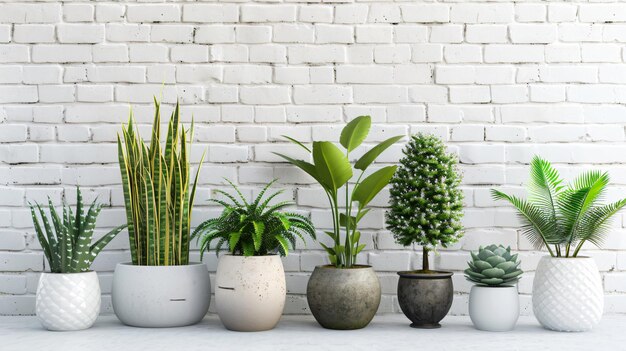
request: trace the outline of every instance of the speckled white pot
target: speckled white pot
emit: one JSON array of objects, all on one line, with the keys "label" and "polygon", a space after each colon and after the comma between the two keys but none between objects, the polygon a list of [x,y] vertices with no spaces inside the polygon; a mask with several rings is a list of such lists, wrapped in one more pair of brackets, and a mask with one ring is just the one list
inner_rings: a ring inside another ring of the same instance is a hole
[{"label": "speckled white pot", "polygon": [[129,263],[121,263],[116,266],[113,278],[112,289],[112,303],[115,314],[125,324],[140,327],[177,327],[195,324],[202,320],[208,311],[211,295],[209,274],[206,265],[201,263],[192,263],[188,265],[170,266],[136,266]]},{"label": "speckled white pot", "polygon": [[218,262],[215,293],[216,305],[216,310],[220,319],[226,328],[237,331],[262,331],[274,328],[279,321],[285,304],[286,294],[286,285],[285,276],[281,259],[278,255],[242,257],[244,256],[221,255]]},{"label": "speckled white pot", "polygon": [[601,321],[604,304],[604,298],[601,278],[597,267],[593,258],[588,257],[566,258],[556,258],[548,256],[543,256],[538,264],[533,283],[533,294],[532,298],[534,315],[541,324],[546,328],[558,331],[585,331],[590,330]]},{"label": "speckled white pot", "polygon": [[99,314],[101,301],[99,281],[96,272],[86,272],[82,273],[42,273],[40,277],[36,295],[36,315],[46,329],[56,331],[69,331],[86,329],[92,326]]},{"label": "speckled white pot", "polygon": [[475,327],[480,330],[500,332],[513,330],[518,320],[520,308],[519,305],[519,298],[517,286],[511,286],[491,287],[474,285],[471,289],[469,300],[469,311],[470,317]]}]

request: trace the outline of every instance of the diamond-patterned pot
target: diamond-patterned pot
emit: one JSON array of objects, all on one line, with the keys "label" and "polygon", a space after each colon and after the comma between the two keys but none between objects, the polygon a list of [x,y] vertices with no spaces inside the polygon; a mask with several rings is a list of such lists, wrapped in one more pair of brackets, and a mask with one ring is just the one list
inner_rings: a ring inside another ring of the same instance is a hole
[{"label": "diamond-patterned pot", "polygon": [[87,329],[92,326],[99,314],[101,301],[99,280],[95,272],[85,272],[81,273],[42,273],[38,285],[36,297],[36,315],[46,329],[56,331],[67,331]]},{"label": "diamond-patterned pot", "polygon": [[590,330],[599,323],[603,313],[604,299],[601,278],[594,260],[588,257],[566,258],[557,258],[546,256],[541,258],[536,271],[533,283],[533,294],[532,298],[534,315],[541,324],[546,328],[558,331],[585,331]]}]

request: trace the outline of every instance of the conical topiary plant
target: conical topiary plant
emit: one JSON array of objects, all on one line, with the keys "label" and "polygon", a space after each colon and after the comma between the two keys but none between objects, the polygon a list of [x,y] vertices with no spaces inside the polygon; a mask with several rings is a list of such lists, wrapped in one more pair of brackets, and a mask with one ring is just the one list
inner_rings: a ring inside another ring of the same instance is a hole
[{"label": "conical topiary plant", "polygon": [[512,255],[510,247],[498,246],[492,244],[486,247],[480,247],[477,253],[471,252],[472,260],[468,262],[469,267],[464,272],[467,279],[479,285],[488,286],[512,286],[519,280],[523,271],[518,268],[521,262],[517,260],[518,254]]},{"label": "conical topiary plant", "polygon": [[456,242],[462,235],[462,227],[461,223],[463,204],[463,194],[459,187],[461,178],[457,170],[457,159],[455,155],[447,152],[444,143],[434,135],[417,134],[412,137],[403,151],[404,156],[400,161],[400,166],[391,180],[390,199],[390,208],[386,214],[387,227],[393,234],[397,242],[405,246],[415,243],[422,246],[423,256],[423,272],[429,272],[428,253],[439,245],[445,247]]}]

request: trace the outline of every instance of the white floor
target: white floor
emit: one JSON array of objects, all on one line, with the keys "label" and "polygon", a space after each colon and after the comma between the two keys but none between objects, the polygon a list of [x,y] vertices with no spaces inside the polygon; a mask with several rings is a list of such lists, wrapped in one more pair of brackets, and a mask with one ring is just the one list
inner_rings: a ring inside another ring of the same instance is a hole
[{"label": "white floor", "polygon": [[46,332],[34,317],[0,317],[0,351],[24,350],[95,351],[99,350],[116,351],[164,350],[179,351],[204,350],[252,350],[256,351],[275,350],[334,350],[427,350],[431,351],[450,350],[477,350],[484,351],[507,350],[566,350],[626,350],[626,315],[606,315],[600,325],[589,333],[559,333],[542,329],[532,317],[521,317],[515,332],[491,333],[474,330],[468,317],[451,316],[444,319],[442,329],[424,330],[410,328],[404,315],[378,315],[367,328],[354,331],[334,331],[320,328],[311,316],[284,316],[278,327],[272,331],[253,333],[238,333],[224,329],[216,316],[209,316],[198,325],[182,328],[160,329],[144,329],[124,326],[113,316],[101,316],[92,329],[78,332]]}]

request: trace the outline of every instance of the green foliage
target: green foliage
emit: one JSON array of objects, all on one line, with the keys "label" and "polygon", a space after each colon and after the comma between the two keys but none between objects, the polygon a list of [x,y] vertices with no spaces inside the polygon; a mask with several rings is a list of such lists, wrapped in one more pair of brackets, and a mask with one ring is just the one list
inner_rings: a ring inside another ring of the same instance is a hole
[{"label": "green foliage", "polygon": [[188,158],[188,148],[193,138],[193,122],[188,132],[181,128],[179,122],[179,107],[178,102],[169,120],[164,153],[161,148],[160,105],[155,99],[155,112],[150,143],[148,147],[137,132],[132,112],[127,127],[123,129],[123,141],[118,134],[118,151],[127,219],[132,260],[134,265],[184,265],[189,263],[190,219],[200,167],[198,169],[190,192],[190,166]]},{"label": "green foliage", "polygon": [[100,252],[126,225],[122,225],[115,228],[95,242],[91,243],[97,217],[101,210],[101,206],[94,201],[88,209],[84,212],[82,195],[80,190],[77,186],[76,214],[64,201],[61,218],[49,198],[48,200],[50,221],[40,205],[36,203],[33,205],[29,203],[32,218],[38,239],[50,266],[51,273],[76,273],[89,271],[92,262]]},{"label": "green foliage", "polygon": [[[321,244],[328,253],[331,263],[339,268],[350,268],[355,264],[357,255],[366,245],[359,243],[360,233],[357,229],[359,221],[370,211],[366,207],[383,188],[388,184],[391,177],[396,170],[396,166],[387,166],[362,179],[366,170],[382,152],[399,140],[402,136],[392,137],[378,144],[363,155],[355,164],[354,168],[362,171],[351,190],[349,181],[353,176],[353,168],[349,160],[350,152],[360,146],[367,136],[371,126],[371,118],[367,116],[359,116],[347,124],[343,129],[340,136],[340,144],[345,148],[345,153],[330,141],[314,141],[311,149],[291,137],[285,137],[311,154],[313,160],[312,164],[307,161],[294,159],[282,154],[275,153],[314,178],[323,188],[329,200],[333,218],[333,232],[327,232],[335,244],[331,247]],[[339,202],[339,192],[340,188],[345,188],[345,196],[346,202],[345,209],[340,209]],[[359,203],[353,216],[353,202]],[[341,240],[343,231],[345,238]]]},{"label": "green foliage", "polygon": [[626,205],[626,198],[613,203],[604,205],[600,204],[606,192],[606,188],[609,183],[609,176],[607,172],[591,171],[586,172],[577,177],[570,185],[564,185],[557,170],[546,160],[536,156],[531,161],[530,180],[528,186],[528,199],[523,199],[492,189],[492,195],[495,200],[507,200],[517,209],[519,217],[523,225],[523,232],[538,250],[545,246],[553,257],[576,257],[586,240],[597,246],[601,245],[605,235],[610,228],[610,219]]},{"label": "green foliage", "polygon": [[287,256],[290,247],[295,250],[297,238],[304,240],[304,235],[308,235],[315,239],[315,229],[309,219],[299,214],[288,212],[278,212],[283,208],[293,204],[288,201],[280,202],[271,206],[269,202],[284,191],[278,191],[268,196],[264,200],[264,195],[275,181],[268,184],[260,193],[253,202],[248,203],[240,191],[232,182],[228,181],[235,191],[239,199],[224,191],[219,190],[215,192],[224,196],[228,201],[217,199],[210,199],[224,208],[222,213],[219,217],[205,221],[197,227],[192,236],[194,238],[198,238],[202,255],[210,249],[211,242],[218,240],[215,247],[217,254],[226,243],[230,254],[248,256],[259,256],[271,254],[277,252],[282,256]]},{"label": "green foliage", "polygon": [[428,252],[440,245],[444,247],[456,242],[462,235],[461,219],[463,214],[463,193],[459,188],[461,178],[457,170],[457,159],[454,155],[447,152],[444,143],[438,138],[432,135],[417,134],[411,137],[403,152],[404,156],[400,161],[400,166],[391,181],[390,200],[390,208],[386,214],[387,227],[393,234],[397,242],[405,246],[415,243],[423,246],[424,256],[424,270],[428,270],[427,261]]},{"label": "green foliage", "polygon": [[505,248],[501,245],[497,246],[492,244],[484,248],[480,247],[478,253],[471,252],[472,261],[468,262],[469,267],[465,271],[465,276],[468,280],[483,286],[512,286],[521,278],[522,270],[518,268],[521,262],[517,260],[518,254],[512,255],[510,247]]}]

